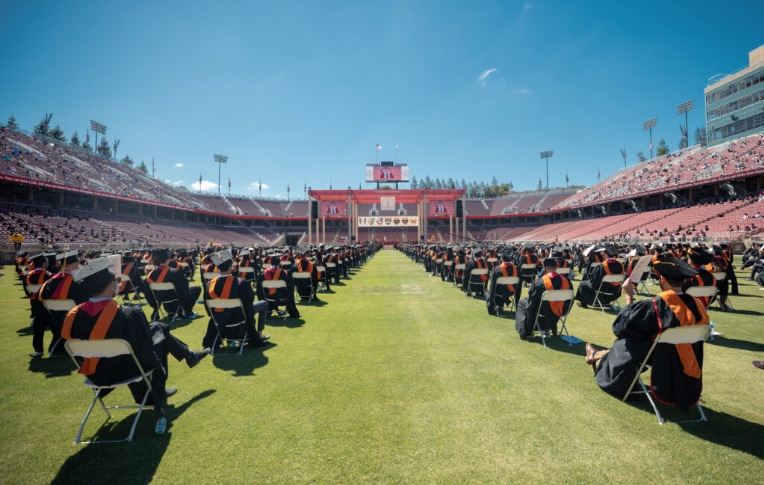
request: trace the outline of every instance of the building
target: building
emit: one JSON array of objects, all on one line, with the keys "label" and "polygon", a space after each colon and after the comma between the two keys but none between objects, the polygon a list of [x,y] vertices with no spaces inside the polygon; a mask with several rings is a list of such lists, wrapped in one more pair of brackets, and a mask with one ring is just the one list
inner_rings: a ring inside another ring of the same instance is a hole
[{"label": "building", "polygon": [[709,145],[714,145],[764,130],[764,44],[749,53],[749,65],[733,74],[717,75],[709,79],[709,84],[704,90],[706,114],[706,125]]}]

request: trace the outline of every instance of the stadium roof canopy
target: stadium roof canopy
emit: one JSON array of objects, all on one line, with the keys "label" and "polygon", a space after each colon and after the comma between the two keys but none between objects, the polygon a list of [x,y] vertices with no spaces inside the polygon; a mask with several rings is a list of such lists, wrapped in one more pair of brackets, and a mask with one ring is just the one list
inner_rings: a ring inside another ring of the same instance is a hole
[{"label": "stadium roof canopy", "polygon": [[402,190],[308,190],[308,196],[319,201],[347,201],[349,195],[352,201],[361,204],[380,203],[381,197],[395,197],[396,203],[402,203],[407,204],[418,203],[424,199],[426,194],[428,200],[454,200],[462,198],[466,191],[463,189],[436,189],[418,190],[414,189]]}]

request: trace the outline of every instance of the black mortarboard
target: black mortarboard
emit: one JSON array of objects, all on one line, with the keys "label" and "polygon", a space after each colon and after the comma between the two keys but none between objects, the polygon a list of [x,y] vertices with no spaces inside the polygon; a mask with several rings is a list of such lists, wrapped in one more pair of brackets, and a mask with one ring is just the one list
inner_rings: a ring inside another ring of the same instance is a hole
[{"label": "black mortarboard", "polygon": [[672,280],[680,280],[692,277],[697,275],[697,271],[692,268],[689,264],[677,258],[668,256],[661,256],[657,261],[653,263],[653,269],[661,275]]}]

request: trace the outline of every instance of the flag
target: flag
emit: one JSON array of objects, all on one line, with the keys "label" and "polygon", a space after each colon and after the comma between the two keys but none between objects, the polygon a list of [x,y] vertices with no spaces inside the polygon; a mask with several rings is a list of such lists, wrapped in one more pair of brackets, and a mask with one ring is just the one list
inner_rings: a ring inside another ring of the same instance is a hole
[{"label": "flag", "polygon": [[570,183],[569,182],[569,178],[567,172],[566,174],[566,184]]},{"label": "flag", "polygon": [[377,144],[376,147],[377,150],[382,150],[383,147],[379,144]]}]

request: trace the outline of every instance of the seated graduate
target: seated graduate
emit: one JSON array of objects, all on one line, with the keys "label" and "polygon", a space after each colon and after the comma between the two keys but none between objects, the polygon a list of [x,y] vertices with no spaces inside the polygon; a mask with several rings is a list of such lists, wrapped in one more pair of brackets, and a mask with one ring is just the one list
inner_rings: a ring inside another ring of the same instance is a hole
[{"label": "seated graduate", "polygon": [[537,312],[540,330],[549,331],[556,336],[557,332],[557,324],[560,318],[568,309],[572,302],[542,302],[543,293],[548,290],[563,290],[571,288],[571,283],[567,278],[556,273],[557,263],[557,258],[545,258],[543,261],[544,275],[533,282],[529,289],[528,297],[520,300],[517,306],[515,327],[521,339],[525,340],[532,336]]},{"label": "seated graduate", "polygon": [[[240,299],[243,308],[245,325],[240,333],[232,334],[232,329],[224,327],[230,323],[235,323],[242,320],[241,309],[218,309],[212,310],[220,313],[215,316],[220,327],[215,328],[215,320],[211,317],[202,343],[205,348],[212,347],[218,332],[224,338],[242,338],[245,330],[248,336],[248,346],[260,346],[271,337],[263,334],[268,312],[268,303],[264,301],[255,301],[255,295],[250,283],[243,279],[234,277],[232,273],[233,259],[231,251],[224,250],[211,256],[212,261],[219,270],[220,276],[209,281],[205,287],[204,298],[205,302],[211,299]],[[255,331],[255,313],[258,313],[258,322],[257,331]],[[205,305],[207,312],[211,316],[209,308]]]},{"label": "seated graduate", "polygon": [[510,248],[506,248],[501,253],[501,263],[492,269],[490,275],[489,289],[486,297],[487,309],[488,313],[492,315],[495,313],[497,304],[500,310],[510,303],[510,298],[515,298],[515,309],[518,306],[522,290],[522,284],[513,285],[497,284],[498,278],[503,277],[519,276],[518,268],[512,262],[514,256],[513,252]]},{"label": "seated graduate", "polygon": [[[171,335],[169,327],[161,322],[149,323],[140,307],[127,307],[119,305],[114,299],[120,287],[115,275],[110,269],[111,262],[105,257],[92,260],[75,275],[89,299],[69,312],[64,321],[61,334],[65,340],[79,339],[83,340],[100,339],[124,339],[130,344],[140,364],[146,372],[153,369],[152,386],[159,400],[177,393],[177,387],[165,388],[168,372],[168,353],[178,361],[185,360],[189,367],[194,367],[209,353],[209,349],[193,351],[183,342]],[[131,356],[127,355],[106,359],[95,359],[86,361],[79,371],[97,385],[108,385],[137,375],[137,369]],[[145,383],[141,381],[129,385],[135,401],[140,403],[146,391]]]},{"label": "seated graduate", "polygon": [[[74,250],[59,254],[55,257],[61,261],[60,266],[62,270],[44,283],[37,295],[38,302],[42,303],[46,300],[63,300],[72,299],[76,305],[83,303],[88,299],[80,284],[74,282],[74,273],[79,271],[79,258],[78,251]],[[67,312],[63,311],[55,311],[49,312],[43,308],[44,314],[40,315],[40,322],[35,318],[33,341],[34,353],[29,356],[36,357],[42,356],[44,331],[46,324],[50,326],[53,336],[47,351],[52,351],[55,347],[57,351],[63,352],[63,346],[57,346],[64,318]]]},{"label": "seated graduate", "polygon": [[[595,296],[604,276],[615,274],[624,274],[624,268],[622,263],[614,258],[618,255],[618,250],[615,246],[608,245],[597,252],[603,252],[608,256],[602,263],[589,270],[586,280],[582,281],[579,285],[575,298],[581,307],[586,308],[595,302]],[[616,300],[620,297],[621,291],[621,283],[606,283],[600,292],[599,299],[602,305],[607,305]]]},{"label": "seated graduate", "polygon": [[306,249],[298,249],[298,258],[294,266],[294,272],[305,272],[310,274],[310,282],[299,279],[295,280],[295,284],[296,290],[301,299],[307,299],[311,298],[316,301],[320,301],[316,294],[318,286],[318,273],[315,265],[312,261],[308,260],[309,251]]},{"label": "seated graduate", "polygon": [[[669,328],[691,325],[707,325],[710,319],[703,305],[695,298],[681,291],[686,279],[696,276],[697,272],[685,262],[670,256],[659,256],[652,267],[659,276],[662,292],[653,298],[639,301],[623,308],[612,325],[616,338],[611,349],[598,351],[591,343],[586,343],[586,363],[592,366],[597,384],[605,391],[617,397],[623,397],[636,375],[639,366],[649,351],[656,335]],[[655,395],[661,402],[673,404],[685,411],[698,400],[702,387],[703,342],[692,344],[673,345],[661,343],[655,350],[652,357],[653,372],[652,379]]]},{"label": "seated graduate", "polygon": [[[294,285],[288,271],[280,266],[280,257],[273,255],[270,259],[270,267],[260,274],[257,281],[257,291],[258,299],[262,301],[266,299],[267,294],[269,301],[269,314],[274,311],[284,314],[278,310],[277,301],[282,300],[286,301],[286,311],[291,318],[300,318],[300,314],[295,304],[294,291]],[[265,280],[282,280],[286,281],[286,289],[280,289],[272,288],[264,289],[262,283]]]},{"label": "seated graduate", "polygon": [[[154,310],[152,317],[152,321],[159,311],[157,302],[152,292],[149,287],[149,283],[170,282],[174,284],[176,293],[181,307],[180,313],[185,318],[195,318],[197,315],[193,312],[193,308],[202,293],[202,288],[196,285],[190,286],[183,271],[169,266],[171,259],[169,250],[165,249],[160,249],[153,252],[153,256],[157,266],[147,276],[142,288],[142,291],[145,296],[148,303]],[[165,304],[166,311],[172,313],[178,308],[176,303]]]}]

